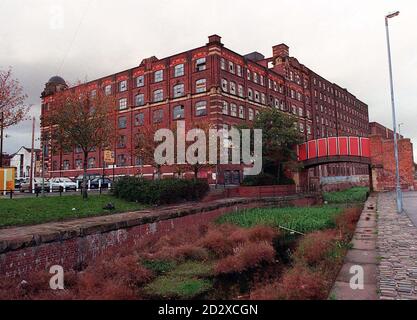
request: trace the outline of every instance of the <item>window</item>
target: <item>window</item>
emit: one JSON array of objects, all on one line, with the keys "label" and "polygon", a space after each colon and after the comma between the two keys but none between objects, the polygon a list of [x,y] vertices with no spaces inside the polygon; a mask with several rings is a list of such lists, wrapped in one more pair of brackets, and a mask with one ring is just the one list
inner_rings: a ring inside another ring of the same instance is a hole
[{"label": "window", "polygon": [[144,99],[144,94],[137,94],[135,97],[135,106],[143,106],[145,104]]},{"label": "window", "polygon": [[124,81],[120,81],[119,84],[119,92],[123,92],[127,90],[127,80],[122,80]]},{"label": "window", "polygon": [[126,166],[127,162],[126,160],[126,156],[124,154],[120,154],[118,155],[117,156],[117,166],[121,167]]},{"label": "window", "polygon": [[68,160],[64,160],[63,163],[63,170],[69,170],[70,168],[70,161]]},{"label": "window", "polygon": [[123,99],[119,99],[119,110],[123,110],[127,108],[127,98],[121,98]]},{"label": "window", "polygon": [[94,168],[95,166],[95,159],[94,157],[90,157],[88,160],[88,168]]},{"label": "window", "polygon": [[136,80],[136,87],[140,87],[144,86],[145,82],[144,84],[144,75],[141,75],[137,77]]},{"label": "window", "polygon": [[173,119],[175,120],[180,119],[184,119],[184,106],[182,105],[178,105],[173,108]]},{"label": "window", "polygon": [[304,112],[303,108],[299,107],[298,108],[298,114],[301,118],[304,114]]},{"label": "window", "polygon": [[75,162],[75,169],[82,169],[82,160],[80,159],[76,159]]},{"label": "window", "polygon": [[234,67],[234,63],[230,61],[229,62],[229,72],[230,72],[234,74],[235,72]]},{"label": "window", "polygon": [[184,74],[184,64],[179,64],[174,67],[174,77],[176,77],[183,76]]},{"label": "window", "polygon": [[206,69],[206,58],[204,57],[205,58],[200,58],[196,60],[196,71],[202,71]]},{"label": "window", "polygon": [[241,77],[242,75],[242,67],[239,65],[237,65],[236,68],[237,71],[237,75]]},{"label": "window", "polygon": [[304,124],[302,123],[299,124],[300,132],[304,132]]},{"label": "window", "polygon": [[163,111],[162,109],[158,109],[158,110],[153,111],[153,121],[154,125],[156,123],[161,123],[163,120]]},{"label": "window", "polygon": [[195,106],[195,115],[198,116],[203,116],[207,114],[207,102],[205,101],[199,101],[201,102],[197,102]]},{"label": "window", "polygon": [[144,125],[144,113],[138,113],[136,114],[135,115],[134,121],[135,125],[136,126],[140,126]]},{"label": "window", "polygon": [[253,93],[252,89],[249,88],[248,91],[248,96],[249,100],[253,100]]},{"label": "window", "polygon": [[263,87],[264,85],[264,76],[261,75],[260,78],[260,83]]},{"label": "window", "polygon": [[230,106],[230,115],[234,117],[237,117],[237,105],[233,103],[231,103]]},{"label": "window", "polygon": [[232,94],[236,94],[236,83],[234,82],[230,82],[230,93]]},{"label": "window", "polygon": [[163,70],[158,70],[154,72],[154,82],[158,82],[163,81]]},{"label": "window", "polygon": [[107,96],[111,95],[112,91],[112,86],[110,85],[106,85],[104,89],[105,95]]},{"label": "window", "polygon": [[244,107],[243,106],[239,106],[239,118],[244,119],[245,117],[244,111]]},{"label": "window", "polygon": [[118,143],[117,144],[118,148],[125,148],[126,146],[126,136],[124,135],[120,135],[118,139]]},{"label": "window", "polygon": [[124,116],[120,117],[118,119],[118,128],[121,129],[125,129],[127,126],[127,118]]},{"label": "window", "polygon": [[228,90],[228,84],[227,80],[223,79],[222,79],[221,83],[222,87],[222,90],[225,92],[229,91]]},{"label": "window", "polygon": [[254,113],[253,109],[249,108],[248,111],[248,119],[251,121],[255,120],[254,119]]},{"label": "window", "polygon": [[91,91],[90,94],[90,98],[94,99],[95,98],[97,94],[97,89],[96,91],[95,89]]},{"label": "window", "polygon": [[75,152],[77,153],[81,153],[82,152],[82,148],[78,145],[77,147],[76,145]]},{"label": "window", "polygon": [[244,97],[243,86],[242,85],[238,85],[238,94],[240,97]]},{"label": "window", "polygon": [[247,80],[251,80],[251,72],[248,68],[247,73]]},{"label": "window", "polygon": [[258,102],[260,101],[260,96],[258,91],[255,91],[255,101]]},{"label": "window", "polygon": [[158,102],[163,101],[163,91],[162,89],[158,89],[153,92],[153,100],[154,102]]},{"label": "window", "polygon": [[261,93],[261,102],[262,104],[266,104],[266,97],[264,93]]},{"label": "window", "polygon": [[307,125],[307,133],[310,134],[311,134],[311,126],[309,125]]},{"label": "window", "polygon": [[292,109],[292,113],[296,115],[297,113],[296,105],[295,107],[293,104]]},{"label": "window", "polygon": [[255,71],[253,74],[253,81],[256,83],[258,83],[258,75]]},{"label": "window", "polygon": [[206,92],[206,79],[200,79],[196,81],[196,93],[201,93]]},{"label": "window", "polygon": [[184,96],[184,84],[178,84],[173,87],[174,91],[173,96],[174,94],[174,98],[176,98]]},{"label": "window", "polygon": [[226,63],[224,58],[221,58],[220,63],[221,69],[224,70],[226,69]]},{"label": "window", "polygon": [[222,112],[224,115],[228,115],[228,110],[229,112],[228,108],[229,110],[228,102],[224,101],[223,102],[223,107]]}]

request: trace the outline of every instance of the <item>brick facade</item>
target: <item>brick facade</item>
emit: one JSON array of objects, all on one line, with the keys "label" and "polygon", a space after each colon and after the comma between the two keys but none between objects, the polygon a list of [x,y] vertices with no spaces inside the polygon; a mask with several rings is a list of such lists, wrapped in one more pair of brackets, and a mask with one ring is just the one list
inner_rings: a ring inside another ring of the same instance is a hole
[{"label": "brick facade", "polygon": [[[133,137],[144,126],[157,122],[162,127],[173,128],[177,119],[184,119],[188,128],[201,121],[214,123],[218,128],[227,127],[246,122],[251,122],[258,112],[272,107],[294,115],[297,120],[296,125],[306,140],[330,136],[345,135],[368,136],[368,107],[345,89],[325,79],[289,55],[289,48],[284,44],[274,45],[272,57],[266,58],[261,54],[256,52],[244,56],[224,47],[219,36],[214,35],[209,37],[208,43],[204,46],[161,59],[154,57],[144,59],[139,66],[84,84],[90,91],[103,90],[114,96],[119,103],[120,109],[115,121],[116,129],[121,121],[117,134],[124,143],[115,144],[114,149],[117,165],[115,169],[109,167],[103,168],[103,154],[101,149],[89,154],[90,164],[89,173],[113,175],[142,173],[146,176],[153,176],[153,168],[149,166],[139,167],[140,161],[133,156]],[[51,176],[65,176],[74,177],[81,174],[81,154],[74,148],[73,152],[67,153],[59,152],[47,154],[46,162]],[[54,77],[47,83],[42,96],[42,116],[48,112],[48,103],[56,92],[67,89],[62,78]],[[219,182],[239,183],[242,177],[241,166],[219,166]],[[323,175],[328,173],[327,166],[313,170],[312,175]],[[164,173],[168,177],[173,174],[173,170],[167,168]],[[202,174],[210,178],[210,171]],[[342,170],[335,172],[342,175]],[[44,133],[46,128],[40,128]],[[51,145],[47,150],[53,150]]]},{"label": "brick facade", "polygon": [[[375,191],[395,190],[396,182],[394,148],[394,141],[391,139],[386,139],[380,135],[370,135],[372,172],[373,186]],[[400,139],[398,142],[400,175],[401,188],[407,190],[414,190],[414,183],[415,168],[413,154],[413,146],[410,139]]]}]

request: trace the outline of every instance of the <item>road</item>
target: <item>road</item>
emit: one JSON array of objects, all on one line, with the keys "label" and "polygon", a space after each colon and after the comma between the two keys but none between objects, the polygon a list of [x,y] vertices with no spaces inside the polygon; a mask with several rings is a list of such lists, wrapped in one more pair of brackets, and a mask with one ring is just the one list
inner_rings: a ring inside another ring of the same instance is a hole
[{"label": "road", "polygon": [[[36,197],[36,194],[25,192],[14,191],[12,195],[13,199],[18,199],[25,198]],[[62,196],[66,196],[75,195],[81,194],[81,191],[68,191],[66,192],[62,192]],[[53,192],[51,193],[45,192],[46,197],[51,197],[60,196],[60,192]],[[99,190],[93,189],[95,190],[91,190],[87,192],[92,195],[96,194],[99,194]],[[7,199],[11,198],[9,193],[5,196],[2,194],[0,195],[0,199],[5,198],[3,199]],[[102,194],[107,194],[110,192],[107,190],[102,190]],[[40,192],[39,197],[43,196]]]},{"label": "road", "polygon": [[414,192],[404,192],[403,195],[404,209],[406,213],[415,226],[417,227],[417,191],[412,191]]}]

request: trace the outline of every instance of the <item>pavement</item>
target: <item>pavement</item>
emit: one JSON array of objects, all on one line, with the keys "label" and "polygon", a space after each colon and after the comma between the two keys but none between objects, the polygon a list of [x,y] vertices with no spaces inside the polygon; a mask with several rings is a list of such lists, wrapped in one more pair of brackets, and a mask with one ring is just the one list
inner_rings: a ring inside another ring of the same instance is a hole
[{"label": "pavement", "polygon": [[396,212],[395,193],[380,193],[378,196],[378,231],[377,250],[378,258],[380,262],[378,268],[378,290],[380,299],[387,300],[417,300],[417,229],[416,224],[411,221],[417,217],[417,208],[416,204],[417,196],[417,192],[406,192],[404,196],[405,209],[407,214],[399,214]]},{"label": "pavement", "polygon": [[[335,283],[330,294],[330,299],[343,300],[378,300],[377,289],[377,267],[378,263],[376,251],[376,240],[377,216],[376,212],[378,195],[373,194],[369,197],[365,204],[360,218],[357,225],[351,244],[352,245],[345,258],[344,263],[338,275]],[[351,286],[351,281],[355,274],[358,267],[361,267],[363,271],[363,288],[356,288]]]}]

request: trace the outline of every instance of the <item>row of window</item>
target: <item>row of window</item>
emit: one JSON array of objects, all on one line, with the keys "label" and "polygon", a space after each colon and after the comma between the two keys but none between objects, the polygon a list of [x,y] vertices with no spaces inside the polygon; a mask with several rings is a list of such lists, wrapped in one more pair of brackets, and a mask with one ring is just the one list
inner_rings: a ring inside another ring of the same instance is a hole
[{"label": "row of window", "polygon": [[237,117],[241,119],[246,119],[246,116],[249,121],[253,121],[255,116],[256,116],[260,113],[257,109],[255,112],[252,108],[247,108],[247,116],[246,113],[246,109],[243,105],[238,107],[235,103],[230,103],[230,106],[227,101],[223,101],[223,105],[222,112],[225,115],[229,115],[233,117]]},{"label": "row of window", "polygon": [[[207,101],[200,101],[195,104],[194,109],[194,116],[203,116],[207,115]],[[184,105],[178,105],[173,108],[172,112],[172,116],[173,120],[184,119],[185,115],[185,109]],[[152,110],[152,121],[154,124],[159,123],[163,121],[164,113],[163,109]],[[134,126],[141,126],[145,124],[145,114],[142,112],[134,114]],[[118,119],[118,128],[121,129],[127,128],[127,116],[120,116]]]},{"label": "row of window", "polygon": [[[195,60],[195,71],[201,71],[206,70],[206,58],[205,57]],[[174,66],[174,77],[179,77],[185,75],[185,64],[178,64]],[[163,82],[164,78],[164,70],[163,69],[153,72],[153,83]],[[128,80],[122,80],[118,82],[118,92],[124,92],[128,90]],[[135,78],[135,85],[137,88],[145,86],[145,75],[141,75]],[[112,95],[112,86],[113,85],[109,84],[104,87],[104,91],[106,95]]]},{"label": "row of window", "polygon": [[[183,82],[174,86],[173,87],[173,98],[177,98],[185,96],[185,88]],[[195,93],[203,93],[207,91],[206,83],[206,79],[200,79],[196,81]],[[153,98],[152,100],[154,103],[164,101],[164,89],[158,89],[153,92]],[[140,93],[135,96],[135,107],[142,106],[145,104],[145,97],[143,93]],[[123,110],[128,108],[128,98],[120,98],[119,101],[119,110]]]}]

